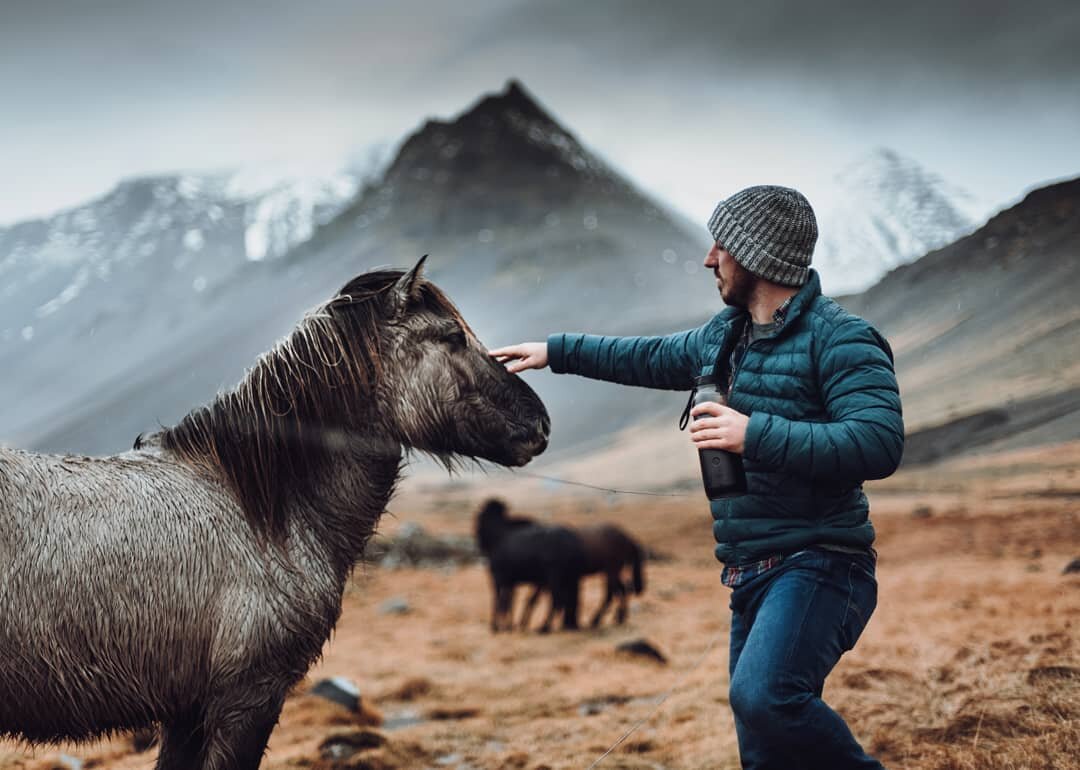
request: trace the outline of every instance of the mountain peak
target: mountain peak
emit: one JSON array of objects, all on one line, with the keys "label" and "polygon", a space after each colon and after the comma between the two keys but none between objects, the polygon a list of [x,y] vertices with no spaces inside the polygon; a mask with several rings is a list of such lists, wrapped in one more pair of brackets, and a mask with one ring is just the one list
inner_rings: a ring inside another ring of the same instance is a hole
[{"label": "mountain peak", "polygon": [[630,186],[584,147],[541,106],[519,80],[510,79],[501,92],[484,95],[461,114],[448,120],[429,120],[405,141],[378,188],[364,202],[383,212],[393,209],[409,211],[415,230],[428,232],[473,231],[489,227],[493,220],[506,221],[507,209],[516,209],[521,216],[534,216],[526,202],[533,201],[537,210],[545,210],[580,196],[620,194]]},{"label": "mountain peak", "polygon": [[571,135],[546,111],[518,79],[509,79],[503,91],[483,95],[472,105],[455,117],[448,120],[430,119],[407,141],[411,142],[419,136],[444,136],[448,133],[465,135],[491,129],[498,126],[542,126],[548,131],[552,130],[572,139]]},{"label": "mountain peak", "polygon": [[909,262],[970,232],[984,219],[988,206],[964,190],[951,184],[913,159],[890,148],[878,147],[857,158],[833,177],[833,204],[820,213],[819,224],[822,233],[816,256],[827,292],[836,294],[860,291],[873,284],[888,270]]},{"label": "mountain peak", "polygon": [[464,114],[461,119],[477,115],[491,115],[496,116],[514,112],[528,118],[540,120],[554,125],[555,121],[551,117],[539,104],[535,97],[529,92],[518,79],[510,79],[501,93],[494,94],[485,96],[471,109]]}]

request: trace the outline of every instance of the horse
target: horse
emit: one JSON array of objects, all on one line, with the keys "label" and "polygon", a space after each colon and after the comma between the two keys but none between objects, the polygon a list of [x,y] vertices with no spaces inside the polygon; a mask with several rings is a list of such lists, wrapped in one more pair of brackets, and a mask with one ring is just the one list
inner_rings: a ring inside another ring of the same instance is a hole
[{"label": "horse", "polygon": [[548,615],[540,629],[541,633],[549,633],[556,615],[561,613],[563,630],[577,630],[579,580],[585,565],[585,552],[578,537],[569,528],[544,526],[530,519],[507,517],[505,504],[495,499],[486,502],[476,516],[476,535],[479,548],[487,559],[492,583],[493,599],[491,631],[512,630],[513,589],[520,583],[536,586],[537,592],[543,589],[550,591],[552,599]]},{"label": "horse", "polygon": [[494,362],[444,292],[422,277],[423,258],[410,270],[378,270],[359,275],[302,319],[290,334],[261,356],[236,387],[139,442],[139,448],[111,457],[50,456],[0,447],[0,733],[32,743],[84,740],[158,724],[162,727],[156,770],[255,770],[259,765],[287,693],[318,658],[340,615],[345,582],[379,521],[410,453],[427,452],[448,466],[481,459],[519,467],[545,449],[551,424],[541,400],[524,382]]},{"label": "horse", "polygon": [[638,595],[642,594],[645,588],[643,565],[644,552],[639,543],[623,530],[612,524],[599,524],[577,528],[576,532],[583,544],[586,556],[586,575],[602,574],[606,576],[606,597],[590,620],[590,627],[596,628],[616,595],[620,601],[615,613],[615,624],[624,624],[628,613],[628,588],[622,577],[623,567],[630,566],[633,592]]},{"label": "horse", "polygon": [[[644,552],[641,546],[627,533],[615,525],[606,523],[575,528],[566,528],[575,536],[584,555],[584,564],[581,575],[604,574],[606,578],[606,594],[603,602],[590,619],[590,627],[597,628],[613,600],[618,596],[619,602],[614,621],[620,625],[625,622],[628,612],[628,590],[622,576],[623,568],[631,567],[632,590],[639,595],[644,591],[645,583],[643,566]],[[480,514],[500,523],[507,528],[520,528],[539,525],[536,521],[527,517],[508,517],[505,504],[493,498],[486,503]],[[533,592],[527,600],[520,623],[520,628],[527,629],[534,608],[540,596],[548,586],[542,582],[535,582]],[[482,540],[479,547],[484,551]]]}]

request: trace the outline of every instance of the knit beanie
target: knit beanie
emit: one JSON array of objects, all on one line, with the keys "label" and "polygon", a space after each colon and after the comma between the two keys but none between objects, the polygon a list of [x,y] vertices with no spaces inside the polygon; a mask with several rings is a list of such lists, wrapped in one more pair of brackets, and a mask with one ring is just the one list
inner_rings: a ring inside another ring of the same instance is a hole
[{"label": "knit beanie", "polygon": [[818,235],[816,219],[811,205],[803,195],[794,189],[772,185],[750,187],[736,193],[718,204],[708,223],[708,228],[716,241],[731,254],[735,261],[753,274],[778,284],[789,286],[802,286],[808,279],[811,259]]}]

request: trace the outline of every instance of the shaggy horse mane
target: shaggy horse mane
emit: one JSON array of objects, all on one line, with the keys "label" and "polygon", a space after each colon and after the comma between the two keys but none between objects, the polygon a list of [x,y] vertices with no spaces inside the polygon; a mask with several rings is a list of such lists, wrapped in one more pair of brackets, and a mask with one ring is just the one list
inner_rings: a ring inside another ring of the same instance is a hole
[{"label": "shaggy horse mane", "polygon": [[[306,314],[294,330],[258,359],[233,390],[219,394],[212,402],[196,409],[161,434],[162,447],[186,462],[223,475],[256,533],[273,538],[281,538],[286,531],[285,507],[290,496],[308,493],[313,476],[333,455],[348,448],[358,421],[370,413],[373,388],[382,370],[379,329],[388,321],[386,297],[406,271],[380,270],[366,273],[350,281],[336,296]],[[413,303],[467,325],[449,299],[433,284],[418,280]]]}]

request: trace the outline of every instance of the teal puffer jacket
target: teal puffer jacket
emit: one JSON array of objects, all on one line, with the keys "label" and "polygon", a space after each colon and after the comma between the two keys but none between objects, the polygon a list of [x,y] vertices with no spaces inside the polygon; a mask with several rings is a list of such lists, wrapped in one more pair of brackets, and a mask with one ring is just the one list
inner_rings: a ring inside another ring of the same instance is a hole
[{"label": "teal puffer jacket", "polygon": [[[791,302],[784,321],[772,336],[756,340],[747,347],[727,399],[731,408],[750,416],[743,457],[749,492],[744,496],[711,501],[716,558],[727,564],[742,564],[775,552],[789,552],[815,543],[867,547],[875,540],[862,482],[891,476],[900,462],[904,438],[901,406],[891,350],[885,339],[864,320],[848,313],[834,301],[821,295],[819,278],[815,271]],[[551,370],[636,386],[690,391],[696,376],[712,374],[721,355],[727,356],[748,315],[744,311],[728,307],[702,327],[662,337],[618,337],[556,333],[547,339]]]}]

